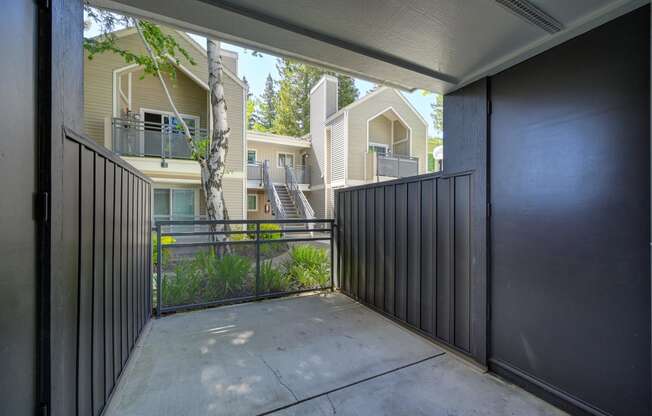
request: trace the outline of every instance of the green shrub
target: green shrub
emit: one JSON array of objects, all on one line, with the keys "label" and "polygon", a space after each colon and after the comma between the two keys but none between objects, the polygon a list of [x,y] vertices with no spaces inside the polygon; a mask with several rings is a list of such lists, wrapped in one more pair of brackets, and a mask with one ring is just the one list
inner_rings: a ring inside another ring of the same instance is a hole
[{"label": "green shrub", "polygon": [[290,259],[286,264],[287,276],[291,279],[298,283],[301,288],[325,287],[329,285],[330,281],[330,262],[329,255],[327,250],[310,245],[296,245],[290,251]]},{"label": "green shrub", "polygon": [[252,266],[251,261],[246,257],[230,254],[219,256],[212,250],[206,250],[196,254],[193,258],[180,261],[175,265],[175,276],[164,276],[162,288],[163,301],[164,305],[174,305],[205,302],[239,296],[251,290],[250,273]]},{"label": "green shrub", "polygon": [[[235,234],[231,234],[230,236],[230,240],[233,241],[240,241],[247,240],[249,239],[249,235],[245,233],[239,233]],[[239,225],[236,224],[231,226],[231,231],[243,231],[243,227]]]},{"label": "green shrub", "polygon": [[[265,240],[273,240],[282,238],[282,229],[279,224],[271,223],[261,223],[260,226],[260,239]],[[256,230],[256,224],[247,224],[247,230],[252,231]],[[248,234],[250,239],[256,239],[255,233]]]},{"label": "green shrub", "polygon": [[267,261],[262,261],[260,266],[259,289],[261,292],[268,293],[289,291],[291,284],[289,277],[284,274],[280,269],[274,267],[271,260]]},{"label": "green shrub", "polygon": [[[152,234],[152,249],[153,251],[152,256],[152,260],[154,265],[158,264],[158,242],[157,235],[154,231]],[[165,267],[168,263],[170,255],[170,249],[162,248],[162,255],[163,259],[162,262],[162,266]],[[163,247],[168,244],[172,244],[177,241],[171,236],[164,236],[160,239],[162,240]]]}]

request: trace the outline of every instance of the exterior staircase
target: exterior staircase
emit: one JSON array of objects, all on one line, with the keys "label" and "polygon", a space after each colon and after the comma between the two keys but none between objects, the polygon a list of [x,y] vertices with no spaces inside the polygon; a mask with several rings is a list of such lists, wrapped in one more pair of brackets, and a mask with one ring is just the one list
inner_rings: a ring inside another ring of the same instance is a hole
[{"label": "exterior staircase", "polygon": [[301,217],[295,204],[291,196],[287,186],[282,184],[274,184],[274,187],[283,208],[285,215],[285,219],[300,219]]}]

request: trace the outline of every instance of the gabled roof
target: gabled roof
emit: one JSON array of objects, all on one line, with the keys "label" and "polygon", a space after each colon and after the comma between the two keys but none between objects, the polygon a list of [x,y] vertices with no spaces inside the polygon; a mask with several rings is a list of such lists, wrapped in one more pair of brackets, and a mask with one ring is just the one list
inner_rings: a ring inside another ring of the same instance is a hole
[{"label": "gabled roof", "polygon": [[246,136],[247,141],[284,145],[305,148],[311,148],[311,141],[305,137],[307,136],[299,137],[288,136],[250,130],[247,129]]},{"label": "gabled roof", "polygon": [[333,114],[326,119],[325,124],[329,125],[328,124],[339,117],[343,114],[374,97],[385,91],[389,90],[398,96],[419,119],[427,128],[428,123],[410,102],[398,91],[396,89],[385,86],[380,86],[370,93],[344,107]]},{"label": "gabled roof", "polygon": [[[206,49],[202,47],[199,43],[186,33],[180,30],[168,28],[172,30],[183,39],[187,42],[204,57],[207,57]],[[117,30],[111,33],[115,36],[119,38],[135,35],[137,32],[136,28],[130,27]],[[243,81],[235,73],[225,66],[223,65],[222,67],[225,74],[235,82],[242,88],[246,87]],[[220,55],[232,57],[238,62],[238,53],[220,48]],[[188,67],[183,65],[179,65],[187,75]],[[206,81],[203,81],[199,84],[207,90]],[[103,36],[101,34],[93,37],[93,39]]]}]

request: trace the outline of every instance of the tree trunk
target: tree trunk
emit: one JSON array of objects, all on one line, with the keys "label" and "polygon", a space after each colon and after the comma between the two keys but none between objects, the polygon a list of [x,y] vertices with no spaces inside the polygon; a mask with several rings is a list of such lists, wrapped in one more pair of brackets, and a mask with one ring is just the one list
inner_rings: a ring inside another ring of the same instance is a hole
[{"label": "tree trunk", "polygon": [[[209,220],[228,220],[229,218],[225,202],[222,182],[226,168],[226,158],[228,151],[228,142],[230,130],[228,126],[227,115],[227,108],[224,95],[223,74],[223,69],[219,45],[216,41],[207,38],[207,51],[211,110],[213,117],[213,128],[208,158],[202,168],[202,186],[206,199],[207,213]],[[228,226],[213,225],[212,230],[217,231],[230,230]],[[226,236],[220,234],[218,240],[224,241]]]}]

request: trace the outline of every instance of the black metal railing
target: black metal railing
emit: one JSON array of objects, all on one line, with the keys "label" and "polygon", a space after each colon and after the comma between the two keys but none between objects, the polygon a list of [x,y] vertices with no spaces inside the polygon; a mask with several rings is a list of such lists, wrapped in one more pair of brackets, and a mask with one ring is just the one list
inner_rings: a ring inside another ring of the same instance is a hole
[{"label": "black metal railing", "polygon": [[[306,228],[306,220],[289,220],[161,221],[156,223],[153,240],[153,261],[156,271],[153,277],[153,296],[157,317],[164,313],[284,296],[309,291],[334,289],[333,264],[334,219],[310,219],[311,228]],[[187,227],[187,231],[164,231],[164,229],[177,230],[179,226]]]},{"label": "black metal railing", "polygon": [[[112,118],[112,149],[117,155],[126,156],[150,157],[179,159],[192,159],[192,154],[184,133],[178,126],[130,119]],[[190,128],[190,133],[196,145],[202,150],[209,151],[208,141],[210,136],[208,130],[200,128]]]}]

